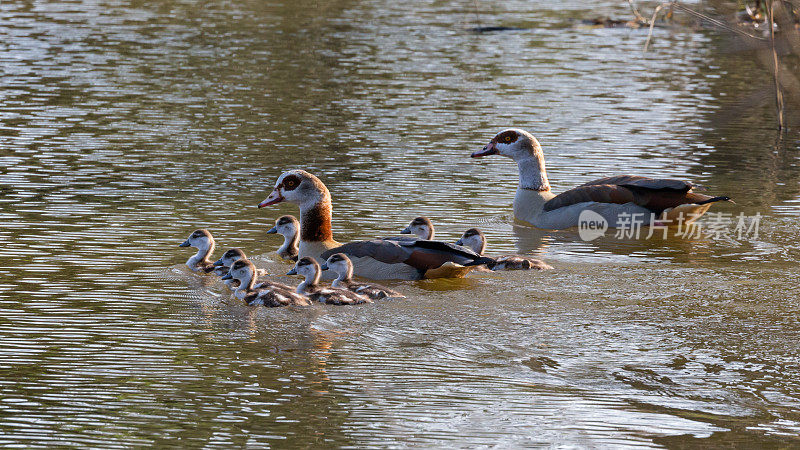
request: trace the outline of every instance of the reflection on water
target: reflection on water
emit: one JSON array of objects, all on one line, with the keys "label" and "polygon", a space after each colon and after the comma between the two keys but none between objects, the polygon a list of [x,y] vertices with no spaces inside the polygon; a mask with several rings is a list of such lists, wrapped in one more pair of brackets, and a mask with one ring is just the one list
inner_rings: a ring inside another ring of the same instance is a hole
[{"label": "reflection on water", "polygon": [[[742,55],[715,52],[716,34],[702,30],[657,30],[653,50],[643,55],[644,30],[574,28],[575,18],[627,15],[627,5],[541,4],[514,1],[492,7],[481,20],[530,29],[477,35],[462,31],[471,20],[467,6],[438,2],[216,2],[91,2],[0,2],[0,146],[0,256],[0,444],[65,443],[94,446],[184,443],[215,446],[285,443],[292,446],[478,445],[621,444],[663,445],[792,442],[800,429],[797,350],[798,314],[798,135],[789,134],[777,142],[768,105],[741,113],[736,121],[722,120],[729,99],[745,85],[769,82],[769,75]],[[219,282],[187,272],[180,264],[191,255],[175,247],[194,228],[209,227],[222,249],[239,245],[274,274],[288,269],[273,253],[280,240],[264,233],[278,215],[295,212],[289,205],[256,210],[280,171],[301,166],[321,176],[334,195],[334,230],[340,240],[395,233],[418,214],[431,216],[442,239],[455,240],[468,227],[479,225],[487,234],[490,253],[535,253],[557,267],[547,274],[480,274],[468,279],[396,284],[410,299],[356,308],[248,309],[231,300]],[[507,160],[472,161],[467,156],[500,129],[512,125],[530,129],[543,144],[551,180],[556,191],[621,171],[688,178],[738,202],[714,207],[720,212],[764,215],[758,239],[581,240],[576,230],[550,232],[512,225],[509,216],[517,169]]]}]

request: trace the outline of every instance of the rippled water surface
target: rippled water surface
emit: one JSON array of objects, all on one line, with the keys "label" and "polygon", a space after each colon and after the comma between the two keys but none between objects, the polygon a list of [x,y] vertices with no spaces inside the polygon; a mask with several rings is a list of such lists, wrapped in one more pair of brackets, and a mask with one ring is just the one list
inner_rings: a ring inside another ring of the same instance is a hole
[{"label": "rippled water surface", "polygon": [[[275,2],[105,1],[55,2],[11,0],[0,2],[0,445],[172,446],[452,446],[629,445],[656,446],[800,444],[800,287],[798,134],[790,132],[778,141],[770,101],[740,107],[772,78],[749,54],[725,51],[720,33],[692,26],[656,29],[653,50],[642,54],[646,30],[583,28],[578,20],[599,16],[629,17],[626,2],[584,3],[483,2],[480,21],[526,29],[476,35],[464,30],[475,23],[474,2],[351,0]],[[410,298],[358,308],[250,309],[232,300],[218,281],[189,272],[182,264],[191,254],[176,247],[195,227],[211,228],[221,249],[241,245],[259,265],[281,274],[289,268],[274,255],[279,240],[264,233],[278,215],[297,212],[289,205],[257,210],[281,170],[301,167],[326,181],[334,196],[334,233],[342,240],[397,233],[416,214],[432,217],[443,240],[477,224],[487,232],[491,251],[539,254],[557,269],[551,272],[475,275],[467,279],[392,283]],[[517,171],[508,159],[470,160],[467,155],[508,125],[529,129],[542,142],[554,191],[619,172],[690,179],[737,202],[713,206],[716,212],[762,216],[758,236],[720,238],[582,241],[575,230],[548,232],[513,225],[509,219]]]}]

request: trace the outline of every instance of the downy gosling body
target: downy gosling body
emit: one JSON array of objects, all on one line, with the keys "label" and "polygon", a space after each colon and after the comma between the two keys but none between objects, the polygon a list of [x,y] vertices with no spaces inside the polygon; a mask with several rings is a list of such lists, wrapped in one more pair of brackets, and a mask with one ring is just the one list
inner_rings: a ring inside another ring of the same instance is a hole
[{"label": "downy gosling body", "polygon": [[337,288],[346,289],[357,294],[364,295],[373,300],[378,300],[386,298],[406,298],[398,292],[376,283],[360,283],[353,281],[353,268],[352,263],[348,257],[342,253],[337,253],[330,256],[322,267],[322,270],[332,270],[339,275],[332,283],[332,287]]}]

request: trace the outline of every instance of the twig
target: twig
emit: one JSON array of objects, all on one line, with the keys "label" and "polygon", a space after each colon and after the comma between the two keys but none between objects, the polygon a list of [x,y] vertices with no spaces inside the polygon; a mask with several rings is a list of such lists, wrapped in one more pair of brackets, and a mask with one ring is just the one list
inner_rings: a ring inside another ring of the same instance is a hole
[{"label": "twig", "polygon": [[675,2],[671,2],[667,3],[663,3],[657,6],[653,13],[649,28],[648,36],[644,47],[643,52],[647,52],[649,45],[651,41],[654,27],[657,16],[663,7],[667,6]]},{"label": "twig", "polygon": [[647,19],[639,13],[638,9],[635,5],[633,0],[628,0],[628,2],[631,8],[632,12],[637,20],[641,22],[646,24],[647,23]]},{"label": "twig", "polygon": [[770,29],[770,37],[774,66],[774,77],[778,123],[778,130],[783,131],[785,127],[784,118],[784,104],[783,97],[780,85],[779,72],[780,68],[779,59],[775,45],[774,6],[774,0],[769,2],[768,13],[768,25]]}]

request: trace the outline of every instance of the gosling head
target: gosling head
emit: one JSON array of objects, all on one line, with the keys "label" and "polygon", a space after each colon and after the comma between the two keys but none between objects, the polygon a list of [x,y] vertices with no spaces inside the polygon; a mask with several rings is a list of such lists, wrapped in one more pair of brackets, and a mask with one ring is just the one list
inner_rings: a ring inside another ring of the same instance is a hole
[{"label": "gosling head", "polygon": [[429,240],[433,239],[435,232],[432,222],[427,217],[421,216],[412,220],[408,227],[402,230],[400,234],[414,234],[419,238],[425,240]]},{"label": "gosling head", "polygon": [[269,234],[274,234],[276,233],[281,235],[288,239],[292,239],[297,236],[299,229],[299,222],[293,215],[286,215],[277,219],[273,227],[266,232]]},{"label": "gosling head", "polygon": [[330,256],[325,263],[321,266],[320,270],[332,270],[341,276],[343,275],[352,277],[353,266],[349,257],[342,253],[337,253]]},{"label": "gosling head", "polygon": [[247,259],[245,253],[241,249],[237,248],[233,248],[228,250],[223,254],[221,258],[214,262],[213,266],[224,266],[229,267],[235,262],[243,259]]},{"label": "gosling head", "polygon": [[486,240],[484,235],[478,228],[470,228],[464,232],[462,237],[454,244],[464,246],[471,249],[476,253],[483,255],[486,245]]},{"label": "gosling head", "polygon": [[288,272],[287,275],[300,275],[307,279],[312,279],[319,278],[319,274],[321,270],[318,262],[313,257],[304,257],[299,259],[293,269]]},{"label": "gosling head", "polygon": [[221,278],[222,280],[233,279],[237,280],[241,282],[244,280],[251,280],[256,271],[254,264],[248,260],[244,259],[240,259],[232,263],[228,273]]},{"label": "gosling head", "polygon": [[183,243],[179,244],[179,247],[194,247],[202,250],[210,248],[214,244],[214,240],[211,234],[208,230],[204,229],[198,229],[193,232]]},{"label": "gosling head", "polygon": [[330,193],[320,179],[310,173],[303,170],[296,169],[285,172],[279,176],[273,190],[267,198],[258,205],[259,208],[276,204],[286,201],[297,205],[301,207],[309,207],[324,201],[330,202]]},{"label": "gosling head", "polygon": [[499,155],[518,160],[529,158],[537,154],[541,154],[541,148],[539,143],[534,136],[524,130],[512,128],[501,131],[496,135],[492,139],[483,149],[472,153],[470,157],[475,158],[491,155]]}]

